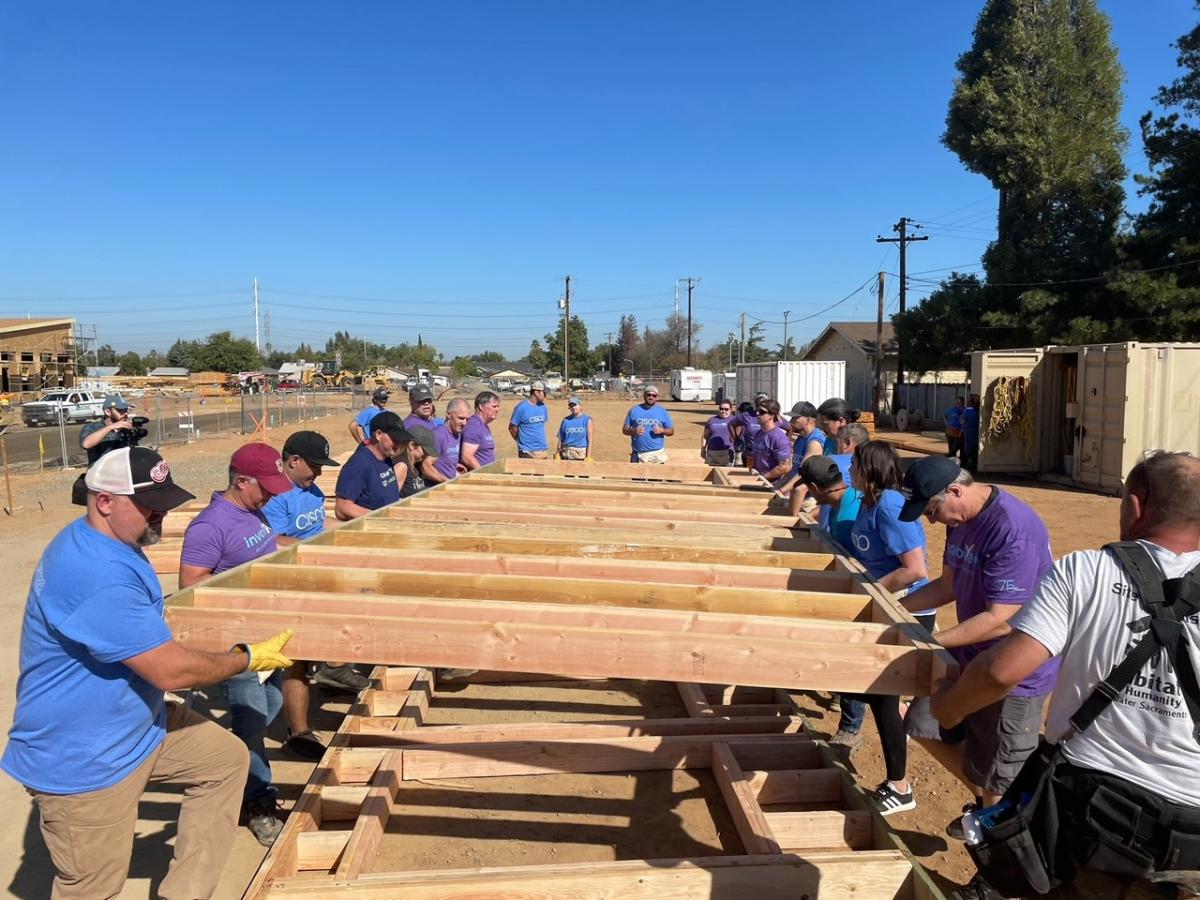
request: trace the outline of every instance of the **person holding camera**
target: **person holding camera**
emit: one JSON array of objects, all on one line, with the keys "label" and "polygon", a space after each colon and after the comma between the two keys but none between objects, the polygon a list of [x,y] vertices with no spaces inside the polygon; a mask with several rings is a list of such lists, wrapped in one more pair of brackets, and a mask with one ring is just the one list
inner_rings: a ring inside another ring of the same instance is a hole
[{"label": "person holding camera", "polygon": [[130,405],[119,395],[106,397],[102,407],[104,419],[84,426],[80,433],[80,447],[87,451],[89,468],[105,453],[126,446],[137,446],[140,439],[148,434],[138,421],[129,416]]}]

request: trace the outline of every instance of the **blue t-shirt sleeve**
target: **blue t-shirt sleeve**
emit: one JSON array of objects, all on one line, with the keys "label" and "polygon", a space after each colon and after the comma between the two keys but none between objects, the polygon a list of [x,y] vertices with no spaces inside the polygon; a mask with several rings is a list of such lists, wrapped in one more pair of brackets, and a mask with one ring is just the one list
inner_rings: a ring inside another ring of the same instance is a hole
[{"label": "blue t-shirt sleeve", "polygon": [[356,418],[356,423],[361,426],[365,430],[370,422],[379,411],[372,406],[361,411]]},{"label": "blue t-shirt sleeve", "polygon": [[664,428],[673,429],[673,421],[668,411],[660,408],[661,415]]},{"label": "blue t-shirt sleeve", "polygon": [[292,511],[289,504],[290,492],[286,494],[278,495],[271,498],[262,510],[273,532],[279,535],[287,536],[292,518]]},{"label": "blue t-shirt sleeve", "polygon": [[215,525],[202,521],[194,521],[188,527],[184,536],[181,554],[181,563],[212,570],[216,568],[223,556],[223,546],[221,536]]},{"label": "blue t-shirt sleeve", "polygon": [[919,522],[901,522],[898,517],[904,501],[901,494],[888,492],[881,501],[877,524],[883,545],[888,553],[897,557],[905,552],[926,547],[926,542],[924,531]]},{"label": "blue t-shirt sleeve", "polygon": [[510,425],[520,425],[525,421],[526,413],[526,405],[524,401],[521,401],[513,411],[510,421]]},{"label": "blue t-shirt sleeve", "polygon": [[634,409],[636,408],[631,408],[627,414],[624,425],[626,427],[633,427],[635,423],[634,418]]},{"label": "blue t-shirt sleeve", "polygon": [[[87,648],[89,654],[104,663],[116,663],[153,649],[173,639],[155,597],[150,595],[140,578],[122,565],[111,567],[129,576],[115,579],[100,593],[86,599],[61,621],[51,624],[65,637]],[[106,596],[120,599],[119,605],[111,602]]]},{"label": "blue t-shirt sleeve", "polygon": [[364,481],[361,461],[356,454],[349,459],[342,467],[337,479],[335,491],[336,496],[361,505],[360,501],[364,493]]},{"label": "blue t-shirt sleeve", "polygon": [[557,434],[557,438],[559,442],[566,442],[566,418],[560,424]]}]

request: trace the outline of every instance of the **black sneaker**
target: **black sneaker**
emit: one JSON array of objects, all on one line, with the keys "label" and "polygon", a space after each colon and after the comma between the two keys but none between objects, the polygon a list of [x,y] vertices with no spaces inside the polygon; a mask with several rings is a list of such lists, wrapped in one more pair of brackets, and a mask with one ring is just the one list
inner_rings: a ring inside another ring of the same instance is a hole
[{"label": "black sneaker", "polygon": [[347,663],[340,666],[332,667],[325,663],[321,663],[317,668],[312,679],[314,683],[331,688],[354,693],[358,693],[370,687],[371,683],[370,679],[358,673],[351,664]]},{"label": "black sneaker", "polygon": [[278,836],[282,829],[283,823],[276,814],[277,802],[273,796],[244,801],[242,812],[242,821],[260,844],[265,847],[270,847]]},{"label": "black sneaker", "polygon": [[[958,816],[946,826],[945,833],[954,840],[965,841],[965,834],[962,822],[962,816]],[[977,797],[976,801],[966,804],[962,808],[963,815],[976,812],[982,807],[982,799]]]},{"label": "black sneaker", "polygon": [[881,815],[885,817],[897,813],[914,809],[916,805],[911,786],[908,792],[902,793],[893,788],[889,781],[885,780],[869,795],[879,808]]},{"label": "black sneaker", "polygon": [[967,885],[947,895],[947,900],[1006,900],[1003,896],[986,882],[978,873]]},{"label": "black sneaker", "polygon": [[478,669],[456,668],[438,669],[437,676],[444,679],[454,679],[465,678],[475,674],[479,671]]},{"label": "black sneaker", "polygon": [[307,761],[318,761],[323,758],[326,748],[310,729],[296,734],[289,732],[289,736],[282,746],[286,753],[296,758]]}]

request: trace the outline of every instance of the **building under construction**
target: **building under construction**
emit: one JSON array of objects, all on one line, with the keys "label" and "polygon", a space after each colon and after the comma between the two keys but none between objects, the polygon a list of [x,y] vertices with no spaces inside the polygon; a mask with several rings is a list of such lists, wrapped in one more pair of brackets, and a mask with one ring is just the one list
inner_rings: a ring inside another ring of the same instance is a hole
[{"label": "building under construction", "polygon": [[0,319],[0,393],[13,393],[36,392],[49,388],[73,385],[76,371],[76,344],[74,332],[74,318],[31,319]]}]

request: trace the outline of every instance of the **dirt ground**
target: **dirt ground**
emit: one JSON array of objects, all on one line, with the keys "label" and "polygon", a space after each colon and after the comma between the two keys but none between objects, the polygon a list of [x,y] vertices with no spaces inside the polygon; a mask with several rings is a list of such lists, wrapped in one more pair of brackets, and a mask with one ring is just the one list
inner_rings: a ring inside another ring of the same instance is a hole
[{"label": "dirt ground", "polygon": [[[544,784],[540,794],[555,797],[543,811],[562,830],[563,840],[553,838],[554,829],[529,823],[504,825],[510,819],[535,819],[527,803],[519,814],[507,807],[478,811],[476,818],[493,821],[490,827],[456,825],[464,798],[451,783],[424,798],[439,812],[409,813],[408,820],[428,843],[409,847],[428,866],[536,862],[550,841],[556,861],[629,857],[628,823],[599,799],[632,798],[663,807],[665,818],[636,823],[661,830],[668,821],[695,846],[717,852],[729,833],[708,786],[685,773],[660,781],[609,776]],[[21,616],[32,571],[47,542],[79,512],[67,499],[74,473],[12,476],[15,511],[0,518],[0,556],[8,573],[0,587],[0,724],[6,731],[13,714]],[[972,871],[961,845],[944,837],[944,827],[968,798],[967,791],[913,744],[909,766],[917,794],[918,808],[890,819],[905,841],[947,888],[965,882]],[[1029,482],[1005,482],[1003,486],[1038,509],[1050,529],[1055,556],[1115,539],[1118,502],[1112,498]],[[46,897],[51,871],[28,796],[18,784],[0,776],[0,806],[10,811],[0,822],[0,886],[14,897]],[[458,694],[440,692],[435,704],[460,721],[514,721],[563,716],[563,692],[549,684],[512,688],[473,686]],[[121,897],[145,897],[165,871],[174,834],[176,799],[169,791],[148,792],[141,806],[130,879]],[[235,436],[164,449],[177,481],[200,497],[221,486],[229,454],[243,441]],[[677,704],[673,689],[613,682],[596,686],[596,695],[571,693],[571,718],[612,715],[614,709]],[[620,424],[632,400],[585,397],[585,409],[596,421],[596,460],[627,460],[629,440],[620,434]],[[264,852],[244,829],[239,831],[231,858],[223,874],[218,897],[239,897]],[[692,455],[699,446],[701,428],[712,410],[697,405],[668,403],[678,431],[667,447]],[[872,787],[882,779],[882,759],[869,715],[863,745],[849,761],[865,786]],[[268,741],[285,805],[295,800],[312,767],[278,757],[278,741]],[[798,693],[796,699],[815,730],[828,734],[836,728],[836,716],[828,712],[828,698]],[[330,733],[345,710],[345,697],[314,692],[314,726]],[[352,448],[344,418],[333,416],[306,425],[324,432],[337,452]],[[516,455],[504,426],[515,400],[505,396],[501,418],[493,427],[501,457]],[[943,529],[927,527],[932,575],[940,571]],[[565,398],[550,399],[552,426],[566,410]],[[440,823],[459,839],[441,842],[432,825]],[[289,430],[273,430],[271,440],[279,447]],[[942,627],[954,623],[949,607],[938,620]],[[220,720],[225,712],[213,702],[212,714]],[[469,705],[474,719],[459,719]]]}]

